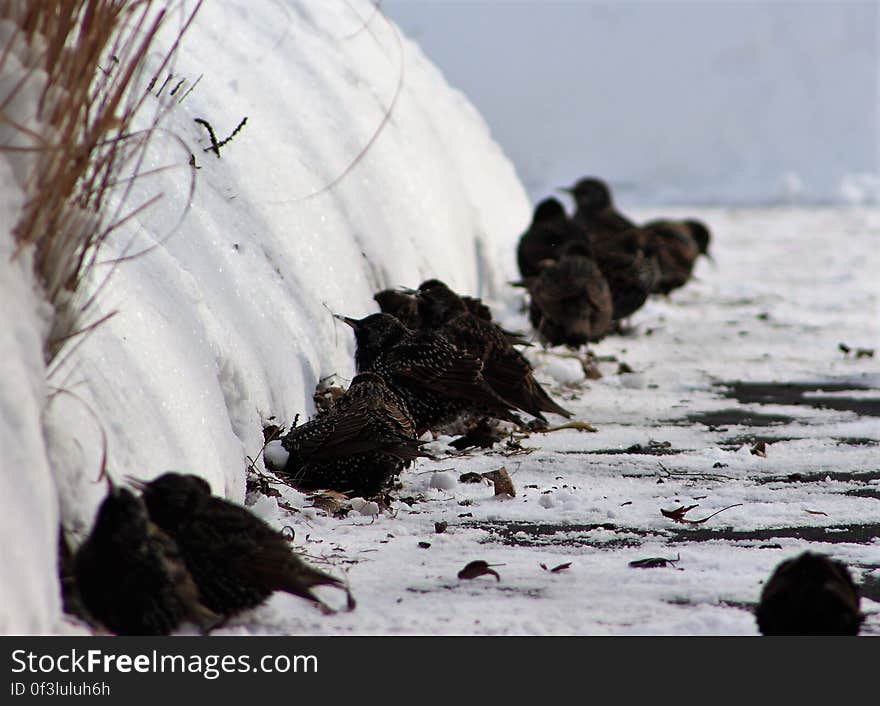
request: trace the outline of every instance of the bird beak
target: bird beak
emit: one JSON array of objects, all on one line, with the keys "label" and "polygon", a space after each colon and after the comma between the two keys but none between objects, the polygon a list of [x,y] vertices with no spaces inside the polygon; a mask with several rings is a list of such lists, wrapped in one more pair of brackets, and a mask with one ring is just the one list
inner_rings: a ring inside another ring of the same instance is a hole
[{"label": "bird beak", "polygon": [[357,330],[360,323],[360,320],[355,319],[337,314],[333,314],[334,318],[341,321],[345,323],[354,329]]},{"label": "bird beak", "polygon": [[147,482],[131,475],[126,475],[125,478],[127,483],[139,491],[142,492],[147,488],[148,484]]},{"label": "bird beak", "polygon": [[573,194],[573,189],[570,187],[557,187],[556,190],[557,192],[569,194],[569,195]]},{"label": "bird beak", "polygon": [[419,294],[419,290],[400,286],[402,287],[398,287],[398,291],[405,294],[412,296]]}]

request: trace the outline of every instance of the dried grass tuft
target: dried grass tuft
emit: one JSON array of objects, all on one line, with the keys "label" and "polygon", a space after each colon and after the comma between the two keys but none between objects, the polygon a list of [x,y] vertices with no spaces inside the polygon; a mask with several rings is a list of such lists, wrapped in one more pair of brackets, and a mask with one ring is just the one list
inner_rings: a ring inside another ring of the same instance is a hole
[{"label": "dried grass tuft", "polygon": [[[34,162],[24,185],[27,201],[13,232],[17,245],[16,255],[32,249],[35,271],[54,310],[53,325],[45,345],[45,361],[50,364],[70,341],[91,330],[107,317],[88,323],[93,298],[83,296],[83,284],[95,268],[103,245],[127,219],[157,201],[158,195],[136,205],[128,202],[151,137],[162,115],[157,113],[149,130],[133,132],[134,119],[150,95],[141,80],[149,51],[168,16],[167,3],[157,0],[0,0],[0,18],[12,20],[18,31],[0,52],[0,72],[4,67],[13,41],[25,42],[31,51],[27,74],[0,98],[0,121],[13,128],[18,138],[14,144],[0,145],[2,151],[28,153]],[[43,81],[36,114],[25,126],[6,110],[34,76]],[[197,0],[178,32],[178,38],[153,75],[164,73],[202,1]],[[115,206],[108,207],[112,195]]]}]

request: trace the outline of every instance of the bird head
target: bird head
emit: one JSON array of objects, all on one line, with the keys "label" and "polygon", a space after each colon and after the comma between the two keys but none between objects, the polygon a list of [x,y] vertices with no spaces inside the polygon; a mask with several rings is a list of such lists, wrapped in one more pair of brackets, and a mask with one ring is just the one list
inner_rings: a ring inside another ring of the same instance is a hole
[{"label": "bird head", "polygon": [[610,189],[604,181],[593,177],[581,178],[574,186],[559,189],[572,195],[578,208],[587,211],[600,211],[613,205]]},{"label": "bird head", "polygon": [[202,478],[196,475],[167,472],[149,483],[131,476],[127,477],[129,484],[142,492],[143,500],[149,512],[150,519],[163,529],[169,531],[178,526],[182,521],[191,516],[194,509],[211,495],[210,485]]}]

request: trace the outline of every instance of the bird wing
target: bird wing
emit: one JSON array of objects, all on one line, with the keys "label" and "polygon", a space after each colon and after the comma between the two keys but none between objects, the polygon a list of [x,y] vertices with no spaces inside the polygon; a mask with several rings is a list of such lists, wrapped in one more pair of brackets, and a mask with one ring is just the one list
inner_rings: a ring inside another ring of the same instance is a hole
[{"label": "bird wing", "polygon": [[494,392],[483,377],[483,363],[437,335],[419,335],[402,342],[384,354],[389,367],[393,369],[395,375],[412,384],[425,387],[447,398],[462,399],[472,404],[507,413],[514,406]]}]

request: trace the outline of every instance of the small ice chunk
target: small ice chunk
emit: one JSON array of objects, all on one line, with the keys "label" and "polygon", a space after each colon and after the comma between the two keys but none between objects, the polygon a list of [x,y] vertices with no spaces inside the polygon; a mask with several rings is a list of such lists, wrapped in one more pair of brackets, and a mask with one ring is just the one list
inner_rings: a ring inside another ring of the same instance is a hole
[{"label": "small ice chunk", "polygon": [[289,454],[282,444],[281,440],[274,440],[267,443],[264,452],[264,460],[267,466],[271,468],[278,469],[284,468],[288,460]]},{"label": "small ice chunk", "polygon": [[441,471],[432,474],[429,485],[432,488],[443,490],[450,490],[456,487],[457,479],[453,473],[448,471]]},{"label": "small ice chunk", "polygon": [[370,516],[375,516],[380,514],[380,510],[378,503],[371,501],[365,501],[358,510],[361,515]]},{"label": "small ice chunk", "polygon": [[582,364],[578,359],[572,358],[561,358],[556,357],[546,359],[541,371],[543,375],[548,375],[554,379],[557,383],[564,385],[576,384],[584,380],[584,374]]}]

